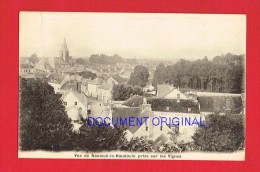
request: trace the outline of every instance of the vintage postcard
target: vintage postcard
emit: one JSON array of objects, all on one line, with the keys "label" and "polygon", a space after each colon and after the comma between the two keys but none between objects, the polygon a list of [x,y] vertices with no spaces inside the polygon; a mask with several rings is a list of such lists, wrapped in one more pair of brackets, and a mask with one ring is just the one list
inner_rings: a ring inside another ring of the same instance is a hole
[{"label": "vintage postcard", "polygon": [[230,14],[188,14],[166,13],[101,13],[79,12],[24,12],[19,13],[19,117],[18,140],[18,158],[58,158],[81,159],[140,159],[163,160],[207,160],[240,161],[245,160],[245,124],[246,116],[245,97],[246,32],[246,16]]}]

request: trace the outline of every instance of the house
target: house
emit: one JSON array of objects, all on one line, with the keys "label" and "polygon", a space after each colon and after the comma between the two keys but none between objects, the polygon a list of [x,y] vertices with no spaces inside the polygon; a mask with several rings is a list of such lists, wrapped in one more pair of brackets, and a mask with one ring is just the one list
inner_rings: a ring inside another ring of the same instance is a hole
[{"label": "house", "polygon": [[100,91],[102,101],[106,103],[110,102],[112,99],[112,90],[113,84],[109,83],[103,83],[98,87],[99,93]]},{"label": "house", "polygon": [[81,125],[83,125],[81,121],[81,118],[86,119],[88,110],[88,99],[84,94],[80,92],[79,87],[77,90],[73,89],[71,89],[62,95],[62,98],[63,104],[65,107],[69,118],[71,118],[73,126],[74,126],[74,130],[78,130]]},{"label": "house", "polygon": [[127,132],[127,138],[130,139],[134,137],[142,137],[142,136],[146,137],[150,140],[155,141],[160,137],[168,138],[165,142],[171,141],[171,135],[170,133],[174,132],[178,132],[178,136],[176,139],[177,142],[187,143],[193,141],[192,137],[195,132],[197,126],[184,125],[174,126],[166,124],[160,125],[156,125],[158,126],[153,125],[151,120],[154,118],[162,119],[163,118],[169,118],[173,119],[174,117],[181,118],[191,118],[202,119],[199,109],[199,103],[194,101],[190,99],[174,99],[152,98],[147,98],[140,96],[133,96],[133,97],[124,102],[123,105],[128,107],[123,107],[113,108],[112,113],[114,117],[136,116],[135,117],[149,116],[149,119],[147,119],[148,126],[144,124],[140,126],[126,126]]},{"label": "house", "polygon": [[177,89],[171,86],[172,85],[168,85],[162,84],[164,85],[157,85],[157,97],[159,98],[174,99],[179,99],[177,98],[184,99],[188,99],[187,96],[180,92],[179,89]]},{"label": "house", "polygon": [[81,92],[86,95],[88,95],[88,83],[92,81],[92,79],[88,78],[89,79],[83,78],[81,81]]},{"label": "house", "polygon": [[69,80],[69,76],[68,75],[64,75],[56,73],[51,73],[47,76],[47,80],[49,84],[50,85],[54,88],[54,92],[57,93],[61,93],[61,89],[60,91],[61,88],[66,82],[67,81]]},{"label": "house", "polygon": [[131,75],[131,73],[134,71],[132,70],[122,70],[119,75],[121,77],[125,79],[129,79]]},{"label": "house", "polygon": [[64,93],[70,90],[71,89],[77,90],[76,89],[78,88],[78,84],[82,84],[81,83],[76,81],[70,80],[66,81],[60,88],[59,93],[63,94]]},{"label": "house", "polygon": [[106,82],[110,84],[116,84],[114,85],[125,83],[127,80],[123,78],[116,74],[117,75],[110,76],[107,80]]},{"label": "house", "polygon": [[28,74],[34,73],[34,70],[32,65],[28,64],[20,64],[19,67],[19,76],[23,76],[22,77],[27,75]]},{"label": "house", "polygon": [[88,82],[88,96],[93,97],[99,99],[101,99],[101,94],[98,89],[98,88],[104,81],[104,80],[100,78],[96,78],[93,80]]},{"label": "house", "polygon": [[150,85],[145,85],[147,86],[143,87],[143,91],[147,93],[147,92],[151,92],[154,91],[155,88],[151,85],[153,84],[148,84]]},{"label": "house", "polygon": [[200,113],[205,116],[206,115],[218,113],[223,115],[226,114],[230,113],[235,114],[240,114],[244,111],[244,107],[242,99],[240,95],[234,94],[235,95],[222,93],[218,94],[219,93],[215,94],[206,94],[208,95],[202,94],[198,94],[198,98],[197,96],[198,101],[200,104]]},{"label": "house", "polygon": [[49,60],[48,58],[40,58],[38,63],[36,64],[34,68],[36,72],[41,72],[39,71],[47,73],[55,71],[54,70],[54,68],[50,65]]}]

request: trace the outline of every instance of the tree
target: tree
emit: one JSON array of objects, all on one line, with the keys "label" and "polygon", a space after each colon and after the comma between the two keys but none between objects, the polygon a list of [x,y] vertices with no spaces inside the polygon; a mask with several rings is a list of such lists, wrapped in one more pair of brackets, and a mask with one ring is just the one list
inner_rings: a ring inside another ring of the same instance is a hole
[{"label": "tree", "polygon": [[122,143],[126,142],[124,130],[123,128],[117,126],[113,127],[99,124],[98,125],[90,123],[88,124],[90,125],[83,125],[80,129],[80,133],[79,131],[77,142],[78,148],[79,150],[90,151],[104,151],[116,150],[121,149]]},{"label": "tree", "polygon": [[172,84],[176,87],[187,88],[204,91],[219,92],[239,93],[244,92],[244,63],[245,55],[236,55],[228,53],[229,54],[214,57],[211,62],[207,57],[194,61],[190,61],[183,59],[181,59],[172,65],[165,66],[161,64],[157,67],[154,73],[153,84],[155,87],[159,84],[167,83]]},{"label": "tree", "polygon": [[86,64],[86,60],[82,58],[77,58],[76,61],[77,64],[85,65]]},{"label": "tree", "polygon": [[165,67],[161,62],[156,68],[156,69],[154,73],[153,82],[153,86],[156,87],[157,87],[158,84],[163,84],[165,80],[165,77],[164,77],[166,74]]},{"label": "tree", "polygon": [[63,150],[71,150],[72,148],[71,141],[74,135],[71,122],[67,115],[60,99],[60,95],[54,94],[54,89],[46,82],[39,80],[28,80],[20,79],[20,88],[19,92],[20,96],[19,109],[19,143],[21,150],[52,150],[56,151]]},{"label": "tree", "polygon": [[104,64],[114,64],[120,62],[122,62],[123,59],[120,55],[116,54],[112,55],[114,56],[110,56],[103,54],[97,55],[99,54],[92,54],[89,59],[89,60],[91,63]]},{"label": "tree", "polygon": [[35,64],[39,62],[39,60],[38,56],[34,53],[30,56],[30,60],[29,58],[30,62],[33,62],[31,63]]},{"label": "tree", "polygon": [[138,65],[134,67],[134,72],[132,73],[131,74],[130,78],[128,82],[129,85],[138,86],[142,87],[146,86],[146,82],[148,82],[149,75],[149,71],[148,70],[145,66],[139,65]]},{"label": "tree", "polygon": [[152,141],[150,141],[145,137],[136,137],[132,138],[129,142],[124,142],[124,144],[121,148],[121,150],[128,151],[146,152],[152,152],[156,151],[154,150]]},{"label": "tree", "polygon": [[242,90],[244,84],[242,83],[244,82],[243,77],[244,73],[242,67],[236,66],[232,66],[234,67],[228,67],[227,71],[226,69],[225,80],[225,89],[227,92],[236,93],[240,93],[244,90]]},{"label": "tree", "polygon": [[243,115],[223,115],[213,114],[206,117],[205,124],[207,126],[198,128],[193,137],[195,146],[199,149],[205,151],[216,151],[220,152],[227,151],[235,151],[239,149],[240,147],[244,145],[244,120]]},{"label": "tree", "polygon": [[131,95],[143,95],[143,91],[141,87],[134,86],[134,87],[129,85],[121,84],[117,84],[119,85],[114,85],[112,89],[112,94],[113,100],[119,100],[123,101],[129,99]]},{"label": "tree", "polygon": [[96,78],[97,77],[96,74],[89,71],[85,71],[77,73],[84,78],[91,78],[92,80]]}]

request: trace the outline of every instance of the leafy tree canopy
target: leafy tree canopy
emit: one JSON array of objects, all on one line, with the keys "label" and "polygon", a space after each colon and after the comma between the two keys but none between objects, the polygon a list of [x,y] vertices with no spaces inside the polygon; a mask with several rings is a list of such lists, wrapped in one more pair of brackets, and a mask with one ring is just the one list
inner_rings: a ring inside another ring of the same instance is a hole
[{"label": "leafy tree canopy", "polygon": [[206,127],[202,127],[198,128],[196,132],[193,137],[193,138],[195,142],[194,142],[197,148],[204,151],[216,151],[220,152],[227,151],[235,151],[243,147],[244,143],[244,120],[243,115],[221,115],[214,114],[207,116],[205,121]]},{"label": "leafy tree canopy", "polygon": [[142,87],[146,86],[146,84],[148,81],[149,76],[149,72],[147,68],[146,67],[141,65],[138,65],[134,67],[134,71],[135,72],[131,73],[130,80],[129,78],[128,84],[135,86],[138,86]]},{"label": "leafy tree canopy", "polygon": [[27,80],[21,79],[20,82],[19,98],[20,100],[19,105],[20,109],[19,116],[19,125],[20,147],[23,150],[34,150],[38,149],[45,150],[67,150],[71,149],[70,139],[73,137],[72,127],[71,121],[66,114],[65,109],[60,99],[60,95],[54,94],[54,89],[46,82],[39,80]]}]

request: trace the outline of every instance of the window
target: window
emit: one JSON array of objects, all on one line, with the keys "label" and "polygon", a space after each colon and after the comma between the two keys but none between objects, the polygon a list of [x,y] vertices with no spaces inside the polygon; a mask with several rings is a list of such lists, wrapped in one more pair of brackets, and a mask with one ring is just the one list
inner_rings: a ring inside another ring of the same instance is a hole
[{"label": "window", "polygon": [[67,102],[63,102],[64,105],[67,105]]},{"label": "window", "polygon": [[161,132],[163,128],[163,127],[162,125],[160,128]]},{"label": "window", "polygon": [[148,131],[148,126],[146,126],[146,131]]},{"label": "window", "polygon": [[77,102],[75,102],[75,105],[77,105]]}]

